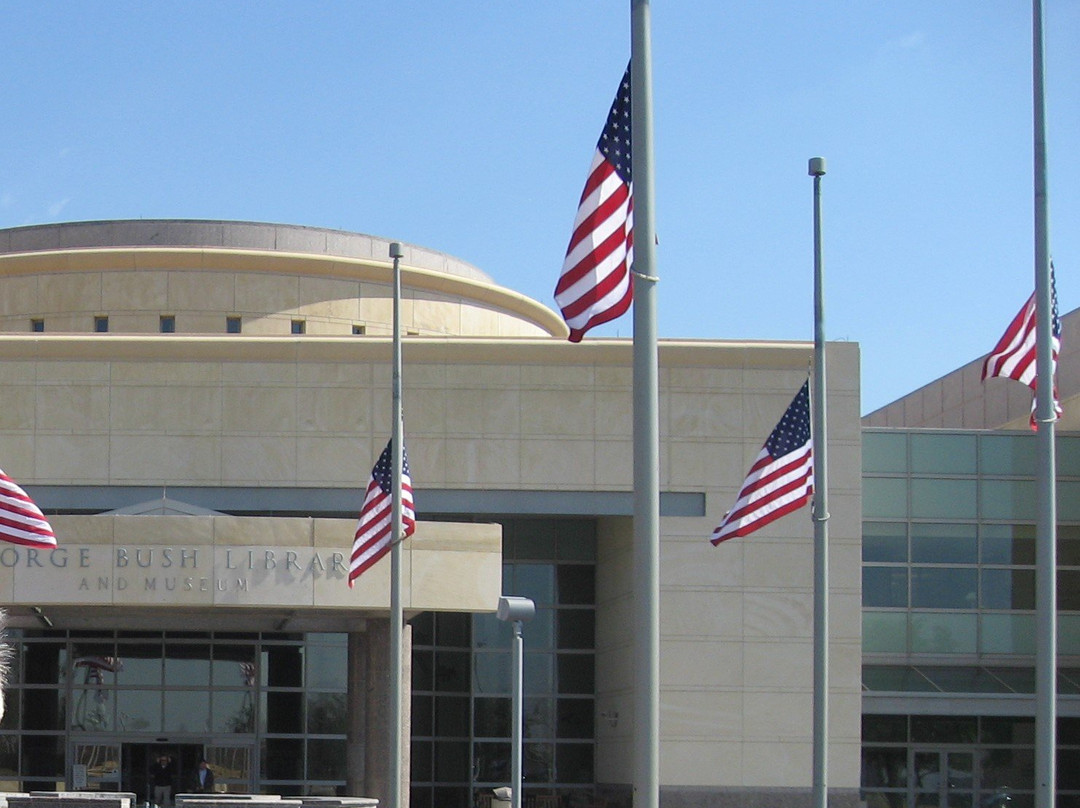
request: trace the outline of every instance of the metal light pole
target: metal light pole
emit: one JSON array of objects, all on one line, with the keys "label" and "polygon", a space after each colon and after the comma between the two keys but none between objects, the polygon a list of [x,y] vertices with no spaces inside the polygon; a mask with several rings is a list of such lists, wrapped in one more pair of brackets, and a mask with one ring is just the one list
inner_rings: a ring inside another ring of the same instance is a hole
[{"label": "metal light pole", "polygon": [[497,611],[497,619],[512,623],[514,635],[513,641],[512,744],[512,808],[522,808],[522,714],[523,672],[523,648],[522,625],[535,616],[535,604],[530,598],[510,596],[504,596],[499,599]]},{"label": "metal light pole", "polygon": [[403,469],[403,429],[401,384],[402,358],[400,316],[401,283],[399,263],[403,253],[400,243],[394,242],[389,245],[389,253],[393,261],[393,304],[392,399],[393,411],[391,459],[392,483],[391,537],[390,692],[391,699],[390,766],[390,781],[388,785],[388,801],[390,808],[401,808],[403,771],[402,752],[402,718],[403,710],[402,677],[403,616],[402,597],[401,543],[403,515],[402,491]]},{"label": "metal light pole", "polygon": [[821,178],[826,172],[825,159],[818,157],[809,159],[808,173],[813,177],[814,211],[814,381],[811,399],[814,473],[813,523],[814,527],[814,639],[813,762],[813,808],[827,808],[828,723],[828,647],[829,637],[828,598],[829,578],[828,573],[827,434],[825,333],[824,328],[824,292],[821,223]]}]

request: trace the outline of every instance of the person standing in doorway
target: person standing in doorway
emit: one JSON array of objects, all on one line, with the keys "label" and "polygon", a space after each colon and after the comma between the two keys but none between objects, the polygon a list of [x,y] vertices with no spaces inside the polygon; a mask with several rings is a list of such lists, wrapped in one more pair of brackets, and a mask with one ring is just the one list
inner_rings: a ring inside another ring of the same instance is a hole
[{"label": "person standing in doorway", "polygon": [[201,759],[196,770],[193,775],[190,787],[192,793],[210,793],[214,791],[214,773],[209,767],[208,763],[205,759]]},{"label": "person standing in doorway", "polygon": [[151,783],[153,787],[153,803],[160,808],[171,808],[174,779],[174,770],[172,758],[165,754],[161,754],[151,769]]}]

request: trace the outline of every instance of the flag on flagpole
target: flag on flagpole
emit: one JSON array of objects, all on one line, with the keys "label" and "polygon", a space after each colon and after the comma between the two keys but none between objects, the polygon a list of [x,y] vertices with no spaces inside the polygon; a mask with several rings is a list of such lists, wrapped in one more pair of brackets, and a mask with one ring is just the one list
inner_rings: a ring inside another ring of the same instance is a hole
[{"label": "flag on flagpole", "polygon": [[746,536],[773,521],[803,506],[813,495],[813,460],[811,430],[809,384],[809,378],[797,394],[766,441],[738,492],[735,504],[725,515],[721,524],[713,532],[711,542],[716,545],[730,538]]},{"label": "flag on flagpole", "polygon": [[573,231],[555,293],[555,298],[570,329],[569,341],[578,343],[590,328],[619,317],[628,310],[632,299],[631,267],[633,262],[633,219],[631,131],[630,71],[628,66],[598,142],[574,222]]},{"label": "flag on flagpole", "polygon": [[[1037,387],[1037,361],[1036,301],[1034,292],[1011,322],[1003,335],[984,362],[982,380],[994,377],[1001,377],[1016,380],[1030,387],[1034,393]],[[1059,315],[1053,266],[1051,262],[1050,271],[1051,297],[1051,337],[1052,359],[1051,369],[1054,413],[1060,418],[1062,411],[1058,398],[1056,380],[1056,368],[1060,349],[1061,327]],[[1031,416],[1031,427],[1035,428],[1035,401],[1033,396]]]},{"label": "flag on flagpole", "polygon": [[54,549],[57,544],[53,529],[41,511],[25,491],[7,474],[0,470],[0,540],[30,547],[45,549]]},{"label": "flag on flagpole", "polygon": [[[389,552],[394,538],[391,534],[392,506],[391,440],[383,450],[371,473],[354,538],[349,575],[349,587],[353,586],[353,581]],[[403,446],[402,453],[402,540],[415,533],[415,512],[412,487],[407,457]]]}]

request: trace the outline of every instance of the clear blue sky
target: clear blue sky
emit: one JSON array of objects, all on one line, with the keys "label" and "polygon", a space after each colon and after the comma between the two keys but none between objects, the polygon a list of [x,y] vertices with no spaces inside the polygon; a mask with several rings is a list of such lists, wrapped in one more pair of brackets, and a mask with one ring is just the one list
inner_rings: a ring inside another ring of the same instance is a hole
[{"label": "clear blue sky", "polygon": [[[629,55],[629,0],[411,0],[140,2],[5,3],[0,34],[3,124],[0,128],[0,226],[97,219],[175,217],[271,221],[347,229],[424,245],[474,263],[502,283],[549,305],[592,150]],[[878,407],[987,352],[1033,288],[1033,232],[1030,3],[1020,0],[910,0],[899,4],[868,0],[771,0],[759,3],[653,0],[653,31],[660,335],[668,338],[812,339],[812,183],[806,172],[808,157],[823,156],[828,337],[862,344],[864,413]],[[1046,61],[1051,239],[1063,312],[1080,304],[1080,0],[1046,0]],[[629,316],[593,334],[630,336]]]}]

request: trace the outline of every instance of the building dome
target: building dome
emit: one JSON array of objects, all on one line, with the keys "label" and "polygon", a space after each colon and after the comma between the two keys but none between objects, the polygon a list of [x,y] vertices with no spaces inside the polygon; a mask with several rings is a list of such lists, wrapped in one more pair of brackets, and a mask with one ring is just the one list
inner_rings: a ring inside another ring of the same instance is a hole
[{"label": "building dome", "polygon": [[[164,331],[197,334],[240,332],[250,335],[316,334],[321,335],[390,335],[392,293],[388,239],[330,229],[263,223],[193,220],[120,220],[41,225],[0,230],[0,331],[9,332],[41,331],[51,333],[148,333]],[[563,336],[566,328],[552,309],[496,284],[485,272],[450,255],[403,243],[401,324],[408,334],[428,336]]]}]

